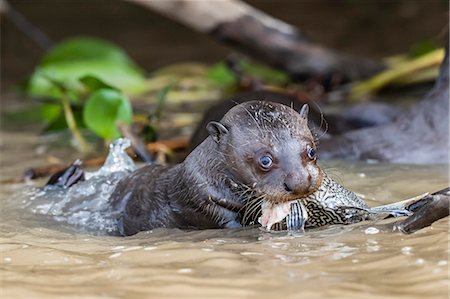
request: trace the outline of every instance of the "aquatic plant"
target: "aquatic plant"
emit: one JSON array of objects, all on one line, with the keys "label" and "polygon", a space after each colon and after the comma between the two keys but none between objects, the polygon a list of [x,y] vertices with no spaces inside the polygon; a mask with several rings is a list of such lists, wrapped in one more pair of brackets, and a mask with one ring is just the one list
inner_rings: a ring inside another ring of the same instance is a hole
[{"label": "aquatic plant", "polygon": [[50,112],[44,115],[50,127],[61,126],[61,115],[76,141],[79,149],[84,152],[89,151],[89,146],[78,128],[84,126],[106,141],[121,137],[116,125],[120,122],[130,124],[132,120],[132,107],[127,95],[134,95],[144,92],[146,88],[144,73],[126,54],[123,50],[108,42],[97,39],[80,37],[66,40],[49,50],[44,56],[32,75],[27,85],[26,91],[30,96],[52,98],[60,104],[48,103]]}]

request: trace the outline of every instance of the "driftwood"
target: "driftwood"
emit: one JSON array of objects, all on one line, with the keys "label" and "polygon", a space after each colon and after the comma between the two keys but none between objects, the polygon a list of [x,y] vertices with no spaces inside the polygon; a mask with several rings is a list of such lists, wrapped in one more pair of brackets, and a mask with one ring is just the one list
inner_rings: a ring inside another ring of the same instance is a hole
[{"label": "driftwood", "polygon": [[[349,80],[365,77],[380,70],[380,65],[369,61],[346,57],[311,41],[296,28],[270,16],[238,0],[218,1],[195,1],[183,0],[163,1],[127,0],[165,15],[193,29],[210,35],[268,63],[286,70],[295,77],[300,78],[317,76],[323,78],[336,76]],[[390,124],[358,130],[328,139],[322,139],[319,153],[323,159],[332,158],[346,158],[358,160],[372,159],[395,163],[413,163],[417,164],[434,163],[448,163],[449,154],[448,149],[449,136],[448,123],[448,99],[449,95],[448,69],[445,63],[440,76],[433,91],[428,94],[423,101],[404,113],[399,114],[398,120]]]},{"label": "driftwood", "polygon": [[396,121],[386,125],[353,131],[321,141],[319,151],[321,159],[340,158],[362,160],[372,159],[384,162],[416,164],[426,164],[449,163],[449,72],[448,49],[445,58],[441,66],[440,74],[433,89],[417,104],[397,117]]},{"label": "driftwood", "polygon": [[394,226],[402,232],[407,234],[412,233],[422,228],[429,226],[434,222],[445,217],[449,216],[450,206],[450,188],[446,188],[430,195],[426,197],[415,203],[408,208],[415,213],[402,221],[399,222]]},{"label": "driftwood", "polygon": [[54,44],[52,40],[43,32],[37,27],[26,19],[22,14],[9,5],[9,3],[5,0],[0,0],[0,14],[2,17],[5,16],[20,30],[26,35],[30,38],[38,45],[43,49],[47,50],[51,48]]},{"label": "driftwood", "polygon": [[123,123],[119,123],[121,124],[118,124],[118,128],[121,133],[123,137],[127,138],[131,141],[131,145],[133,149],[133,150],[140,159],[145,162],[153,162],[155,159],[147,149],[146,146],[140,139],[137,135],[133,133],[131,127],[127,124]]},{"label": "driftwood", "polygon": [[302,79],[314,77],[339,81],[353,80],[370,76],[384,68],[381,64],[369,60],[352,58],[335,52],[311,41],[297,28],[270,16],[238,0],[218,1],[200,1],[178,0],[165,1],[127,0],[160,13],[197,31],[210,35],[214,38],[265,62],[285,70],[296,79]]}]

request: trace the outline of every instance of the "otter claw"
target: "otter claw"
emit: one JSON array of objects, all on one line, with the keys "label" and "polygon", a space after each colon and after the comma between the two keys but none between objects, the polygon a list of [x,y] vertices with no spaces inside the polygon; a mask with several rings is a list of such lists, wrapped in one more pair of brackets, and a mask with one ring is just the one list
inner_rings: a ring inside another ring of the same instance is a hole
[{"label": "otter claw", "polygon": [[82,161],[76,159],[69,167],[62,170],[52,175],[46,185],[51,185],[60,187],[67,188],[72,186],[80,181],[85,181],[84,172],[81,168]]}]

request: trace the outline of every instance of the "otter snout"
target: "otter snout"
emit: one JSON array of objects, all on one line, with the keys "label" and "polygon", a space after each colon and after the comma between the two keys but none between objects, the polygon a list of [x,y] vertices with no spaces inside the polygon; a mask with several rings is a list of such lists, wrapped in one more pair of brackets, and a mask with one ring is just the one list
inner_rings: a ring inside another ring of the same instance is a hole
[{"label": "otter snout", "polygon": [[308,193],[310,189],[311,183],[311,175],[307,174],[300,173],[296,174],[292,173],[286,176],[284,183],[284,187],[285,191],[290,193],[294,195],[302,195]]}]

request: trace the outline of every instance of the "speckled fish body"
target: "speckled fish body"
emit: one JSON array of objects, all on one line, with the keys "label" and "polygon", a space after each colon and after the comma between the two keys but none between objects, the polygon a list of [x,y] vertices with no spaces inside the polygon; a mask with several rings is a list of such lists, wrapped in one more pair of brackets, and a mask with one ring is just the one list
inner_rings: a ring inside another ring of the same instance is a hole
[{"label": "speckled fish body", "polygon": [[423,195],[403,201],[373,208],[369,208],[362,198],[358,197],[355,193],[345,188],[326,176],[324,176],[321,186],[317,191],[304,198],[293,201],[290,205],[290,211],[286,218],[272,226],[271,230],[278,231],[282,230],[295,231],[302,231],[306,228],[314,228],[334,224],[351,224],[366,220],[373,220],[379,215],[405,216],[412,214],[407,210],[407,206],[423,197]]}]

